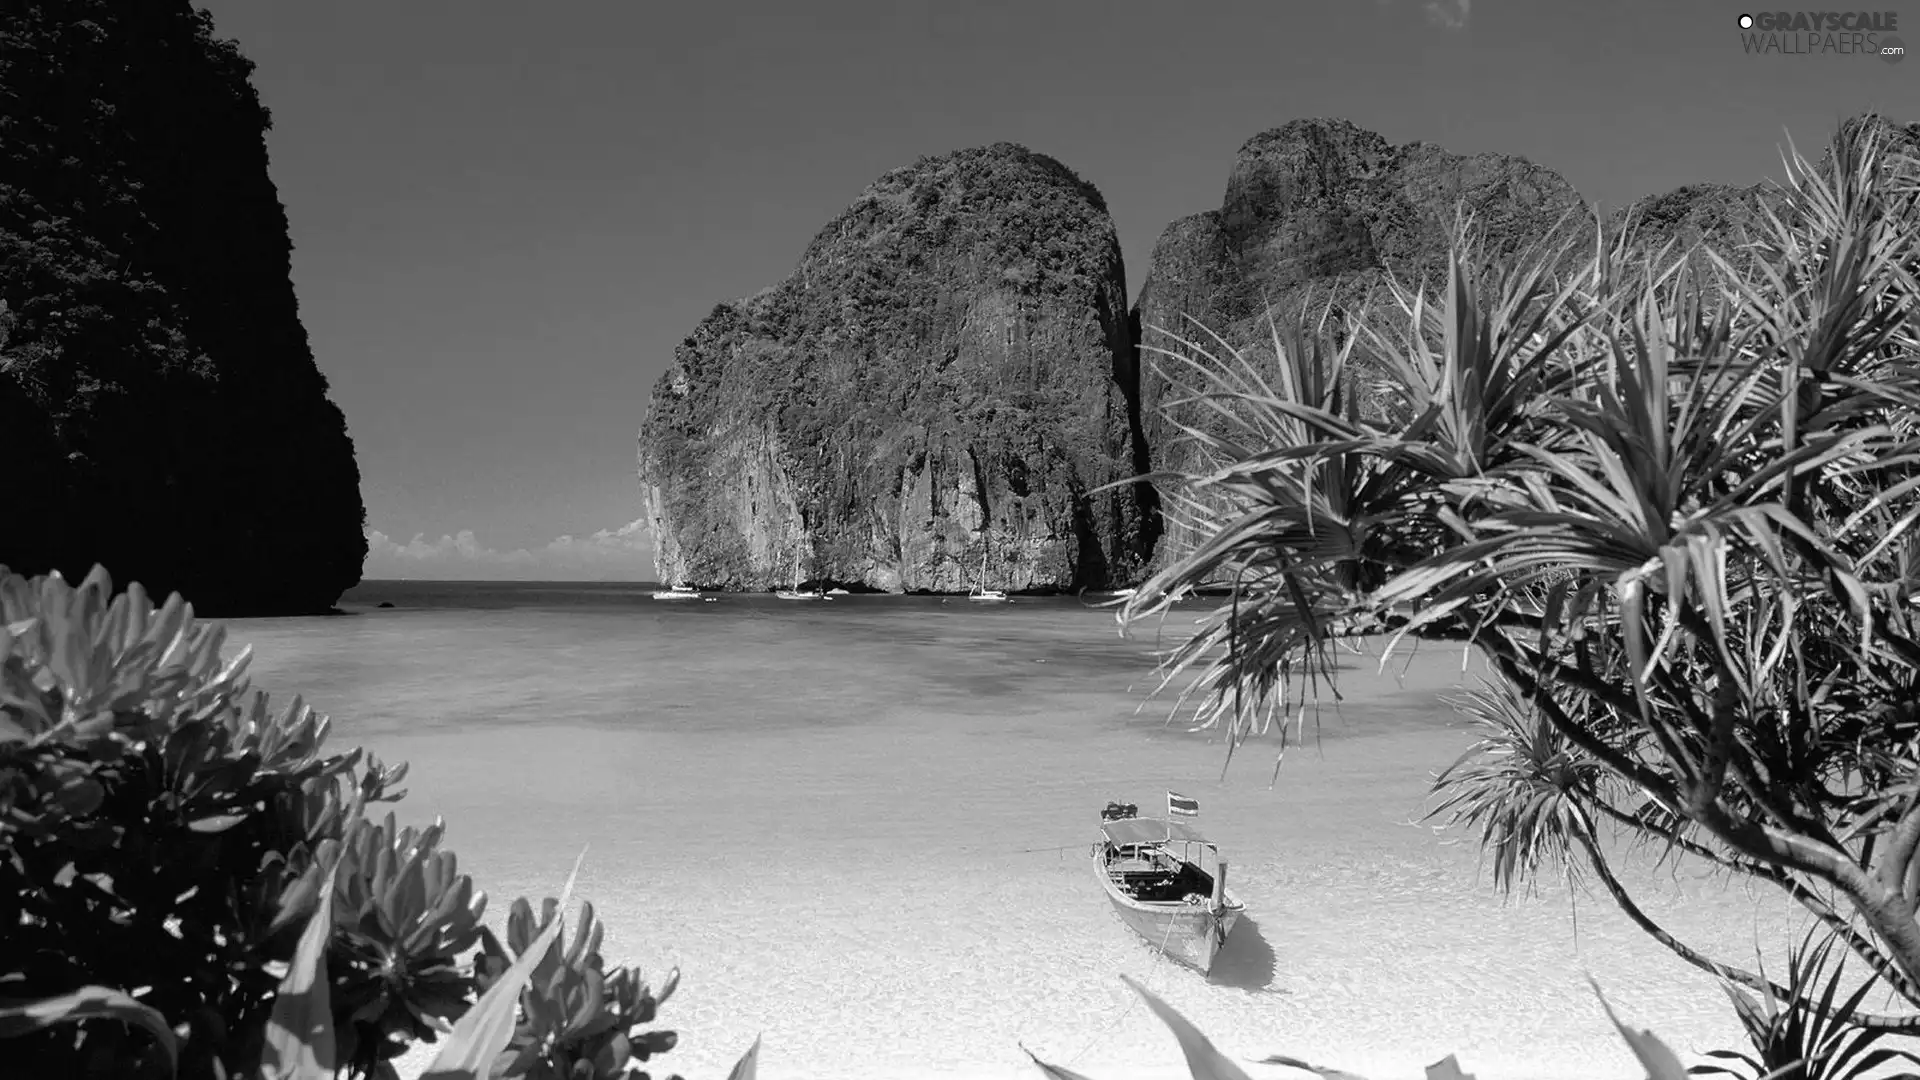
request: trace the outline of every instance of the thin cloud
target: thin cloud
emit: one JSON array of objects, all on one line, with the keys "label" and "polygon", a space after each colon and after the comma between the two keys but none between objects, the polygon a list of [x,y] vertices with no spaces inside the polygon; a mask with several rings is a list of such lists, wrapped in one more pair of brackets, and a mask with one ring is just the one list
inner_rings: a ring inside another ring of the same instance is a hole
[{"label": "thin cloud", "polygon": [[1462,30],[1468,25],[1471,0],[1426,0],[1423,6],[1429,21],[1448,30]]},{"label": "thin cloud", "polygon": [[431,540],[418,533],[404,545],[376,528],[366,532],[369,548],[362,575],[369,579],[530,580],[651,580],[654,571],[650,538],[643,518],[616,529],[603,529],[581,538],[565,534],[536,549],[494,550],[481,543],[471,529]]}]

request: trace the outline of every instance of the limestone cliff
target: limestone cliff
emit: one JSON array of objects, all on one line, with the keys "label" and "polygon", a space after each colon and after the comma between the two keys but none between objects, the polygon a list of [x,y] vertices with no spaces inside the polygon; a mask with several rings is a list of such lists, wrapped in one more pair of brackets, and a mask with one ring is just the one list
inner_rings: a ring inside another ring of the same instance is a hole
[{"label": "limestone cliff", "polygon": [[267,170],[267,114],[249,80],[251,64],[185,0],[69,0],[58,4],[8,5],[0,19],[5,91],[0,102],[0,430],[6,434],[8,512],[0,536],[0,564],[29,575],[57,568],[75,581],[99,561],[120,585],[137,580],[158,595],[177,589],[211,615],[326,611],[358,579],[366,550],[358,473],[345,424],[312,357],[291,284],[288,223]]},{"label": "limestone cliff", "polygon": [[[1461,156],[1427,144],[1392,146],[1382,137],[1341,120],[1300,120],[1257,135],[1244,144],[1233,163],[1221,207],[1172,222],[1159,238],[1134,315],[1143,342],[1140,383],[1144,436],[1154,469],[1180,469],[1193,463],[1167,410],[1170,381],[1154,369],[1172,362],[1151,347],[1186,352],[1176,337],[1218,353],[1209,329],[1239,347],[1266,338],[1265,312],[1297,316],[1305,299],[1351,306],[1383,283],[1388,272],[1409,285],[1444,273],[1450,233],[1462,210],[1470,215],[1488,257],[1500,259],[1543,239],[1556,227],[1579,228],[1585,204],[1571,186],[1554,172],[1515,157],[1492,154]],[[1172,418],[1204,425],[1204,416],[1174,407]],[[1186,538],[1171,534],[1169,547],[1183,547]]]},{"label": "limestone cliff", "polygon": [[[1248,139],[1231,167],[1221,207],[1175,221],[1160,236],[1138,303],[1123,321],[1120,258],[1100,196],[1054,161],[1007,144],[928,160],[886,176],[815,239],[792,278],[751,299],[717,307],[686,341],[657,387],[641,439],[641,469],[663,577],[731,587],[764,587],[800,574],[893,589],[955,590],[974,583],[984,553],[991,583],[1014,587],[1128,582],[1191,539],[1162,533],[1155,493],[1145,485],[1082,499],[1099,482],[1193,464],[1167,414],[1169,382],[1153,371],[1154,347],[1185,351],[1168,332],[1214,349],[1202,325],[1241,347],[1265,340],[1264,313],[1298,316],[1304,298],[1350,308],[1392,275],[1406,284],[1438,282],[1457,222],[1470,216],[1483,260],[1504,260],[1537,243],[1588,236],[1594,222],[1584,199],[1553,171],[1500,154],[1458,155],[1428,144],[1398,146],[1342,120],[1300,120]],[[1694,185],[1640,200],[1607,219],[1610,232],[1630,226],[1640,249],[1705,242],[1734,260],[1781,197],[1769,186]],[[1910,142],[1920,127],[1857,117]],[[1204,426],[1207,414],[1174,409],[1175,418]]]},{"label": "limestone cliff", "polygon": [[[1170,364],[1152,345],[1180,354],[1189,350],[1176,337],[1218,352],[1202,326],[1255,353],[1268,337],[1264,314],[1298,317],[1304,297],[1351,307],[1390,272],[1403,283],[1434,282],[1443,274],[1453,226],[1460,211],[1470,215],[1484,256],[1496,261],[1569,230],[1592,230],[1592,214],[1576,191],[1556,173],[1518,158],[1494,154],[1460,156],[1427,144],[1392,147],[1382,137],[1340,120],[1300,120],[1253,137],[1242,147],[1232,167],[1221,208],[1178,220],[1165,229],[1155,250],[1133,318],[1142,329],[1141,391],[1144,438],[1154,469],[1182,470],[1193,463],[1166,413],[1168,381],[1153,370],[1152,361]],[[1609,236],[1628,228],[1636,250],[1687,250],[1694,268],[1714,278],[1720,271],[1697,245],[1705,244],[1738,267],[1753,256],[1749,247],[1769,213],[1782,214],[1785,202],[1777,186],[1698,184],[1638,200],[1607,218]],[[1920,126],[1862,115],[1847,124],[1874,124],[1895,144],[1920,145]],[[1169,525],[1169,541],[1156,556],[1161,560],[1191,540]],[[1205,428],[1207,414],[1174,408],[1173,417]],[[1821,168],[1831,167],[1824,154],[1813,153]]]},{"label": "limestone cliff", "polygon": [[[1640,199],[1610,216],[1609,225],[1615,229],[1630,227],[1637,246],[1650,251],[1669,247],[1693,252],[1692,267],[1711,274],[1715,272],[1699,245],[1712,250],[1740,268],[1751,257],[1750,242],[1764,235],[1767,215],[1784,216],[1790,210],[1782,187],[1770,182],[1741,187],[1727,184],[1693,184]],[[1920,123],[1900,123],[1875,114],[1864,114],[1844,120],[1842,129],[1876,128],[1882,147],[1903,149],[1908,155],[1920,150]],[[1800,150],[1818,170],[1825,172],[1833,167],[1830,147],[1801,146]]]},{"label": "limestone cliff", "polygon": [[1095,587],[1132,578],[1153,549],[1151,491],[1141,484],[1094,494],[1099,486],[1135,475],[1141,465],[1124,273],[1115,229],[1100,194],[1058,162],[1010,143],[932,157],[885,175],[815,237],[789,278],[749,299],[717,306],[685,340],[656,386],[639,437],[639,470],[661,578],[714,588],[763,589],[799,576],[898,591],[962,591],[981,581],[1009,589]]}]

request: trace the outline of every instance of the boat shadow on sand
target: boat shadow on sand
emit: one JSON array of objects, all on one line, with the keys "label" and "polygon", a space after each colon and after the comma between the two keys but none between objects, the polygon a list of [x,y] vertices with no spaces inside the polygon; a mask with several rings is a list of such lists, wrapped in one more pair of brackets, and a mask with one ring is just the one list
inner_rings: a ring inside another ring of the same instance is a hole
[{"label": "boat shadow on sand", "polygon": [[1284,994],[1290,991],[1272,985],[1278,972],[1276,954],[1262,932],[1256,920],[1249,915],[1243,913],[1215,959],[1207,981],[1212,985],[1270,994]]}]

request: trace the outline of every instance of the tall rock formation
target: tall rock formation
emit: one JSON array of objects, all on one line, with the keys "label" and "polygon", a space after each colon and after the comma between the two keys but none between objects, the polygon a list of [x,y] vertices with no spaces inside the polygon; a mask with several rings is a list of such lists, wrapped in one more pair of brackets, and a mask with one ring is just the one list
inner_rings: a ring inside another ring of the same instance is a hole
[{"label": "tall rock formation", "polygon": [[[1220,355],[1209,331],[1243,349],[1270,338],[1265,314],[1297,319],[1307,302],[1352,307],[1392,276],[1405,284],[1430,283],[1445,272],[1450,237],[1461,212],[1469,213],[1486,255],[1502,259],[1544,238],[1555,228],[1591,227],[1580,195],[1558,174],[1519,158],[1493,154],[1461,156],[1428,144],[1397,146],[1344,120],[1307,119],[1256,135],[1244,144],[1233,162],[1221,208],[1174,221],[1160,235],[1133,318],[1141,338],[1141,410],[1153,469],[1181,470],[1196,464],[1195,449],[1179,436],[1175,421],[1207,427],[1207,416],[1189,407],[1168,407],[1173,384],[1159,369],[1177,371],[1177,363],[1158,350],[1190,355],[1190,344]],[[1170,522],[1160,560],[1193,541]]]},{"label": "tall rock formation", "polygon": [[343,419],[314,363],[291,285],[288,222],[267,169],[267,114],[248,78],[253,66],[186,0],[70,0],[9,6],[0,19],[0,309],[0,431],[7,433],[6,525],[0,528],[0,563],[27,574],[57,569],[76,580],[98,561],[122,584],[137,580],[157,594],[178,589],[206,613],[230,614],[323,612],[358,579],[366,548],[358,472]]},{"label": "tall rock formation", "polygon": [[962,591],[979,582],[1014,589],[1103,585],[1132,577],[1153,547],[1140,484],[1094,494],[1099,486],[1136,475],[1140,465],[1124,273],[1116,233],[1101,195],[1059,162],[1010,143],[932,157],[884,175],[814,238],[791,277],[751,298],[717,306],[683,343],[656,386],[639,437],[639,470],[662,579],[718,588],[759,589],[805,577],[900,591]]},{"label": "tall rock formation", "polygon": [[[1158,349],[1189,351],[1174,335],[1217,352],[1208,330],[1260,354],[1266,312],[1295,319],[1306,301],[1351,309],[1388,279],[1432,287],[1442,280],[1456,224],[1470,217],[1482,261],[1502,262],[1537,244],[1591,237],[1592,210],[1561,176],[1516,156],[1455,154],[1428,144],[1398,146],[1342,120],[1300,120],[1250,138],[1234,160],[1221,207],[1172,222],[1160,236],[1139,302],[1123,322],[1120,258],[1100,196],[1054,161],[1007,144],[931,159],[887,175],[815,239],[792,278],[748,300],[718,306],[683,344],[656,390],[641,437],[640,464],[662,577],[727,587],[761,588],[799,574],[895,589],[957,590],[975,582],[982,553],[991,559],[990,582],[1014,587],[1128,582],[1193,541],[1160,519],[1156,494],[1143,484],[1084,500],[1092,486],[1155,469],[1183,470],[1197,463],[1175,420],[1206,429],[1211,413],[1173,405]],[[1704,242],[1734,260],[1782,200],[1769,186],[1693,185],[1638,201],[1608,218],[1609,235],[1630,224],[1639,249]],[[1897,139],[1913,144],[1920,128],[1866,117]],[[1695,254],[1696,267],[1717,274],[1711,260]]]}]

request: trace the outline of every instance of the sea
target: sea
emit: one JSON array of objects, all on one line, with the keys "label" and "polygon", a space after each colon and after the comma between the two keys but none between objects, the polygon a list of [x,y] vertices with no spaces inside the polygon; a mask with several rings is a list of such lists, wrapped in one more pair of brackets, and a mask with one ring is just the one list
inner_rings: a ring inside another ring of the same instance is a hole
[{"label": "sea", "polygon": [[[1032,1056],[1096,1080],[1186,1078],[1180,1044],[1121,977],[1128,976],[1182,1013],[1255,1079],[1312,1074],[1256,1061],[1278,1054],[1373,1080],[1412,1079],[1449,1053],[1479,1079],[1642,1077],[1600,997],[1632,1028],[1651,1029],[1685,1058],[1745,1043],[1724,993],[1633,925],[1598,888],[1547,872],[1531,895],[1497,892],[1475,836],[1439,831],[1425,817],[1433,778],[1474,741],[1448,702],[1486,676],[1483,663],[1457,646],[1362,644],[1304,719],[1305,738],[1276,765],[1277,739],[1252,739],[1231,754],[1215,732],[1192,730],[1157,673],[1158,652],[1181,639],[1205,609],[1191,604],[1123,635],[1113,612],[1072,596],[976,605],[961,598],[850,595],[807,604],[725,593],[712,603],[654,602],[652,584],[365,582],[329,617],[230,620],[229,651],[251,645],[253,684],[282,701],[295,694],[333,719],[331,744],[409,763],[402,823],[447,822],[446,842],[489,898],[488,921],[500,928],[514,897],[554,897],[584,851],[576,893],[605,925],[609,962],[634,965],[656,986],[675,968],[682,980],[658,1019],[679,1043],[646,1066],[654,1077],[721,1080],[757,1037],[764,1080],[1035,1078]],[[1112,799],[1161,813],[1169,790],[1193,797],[1247,911],[1209,977],[1169,963],[1114,916],[1089,864],[1101,808]],[[1805,925],[1781,899],[1624,849],[1622,878],[1649,916],[1683,939],[1737,963],[1765,953],[1771,970]]]}]

